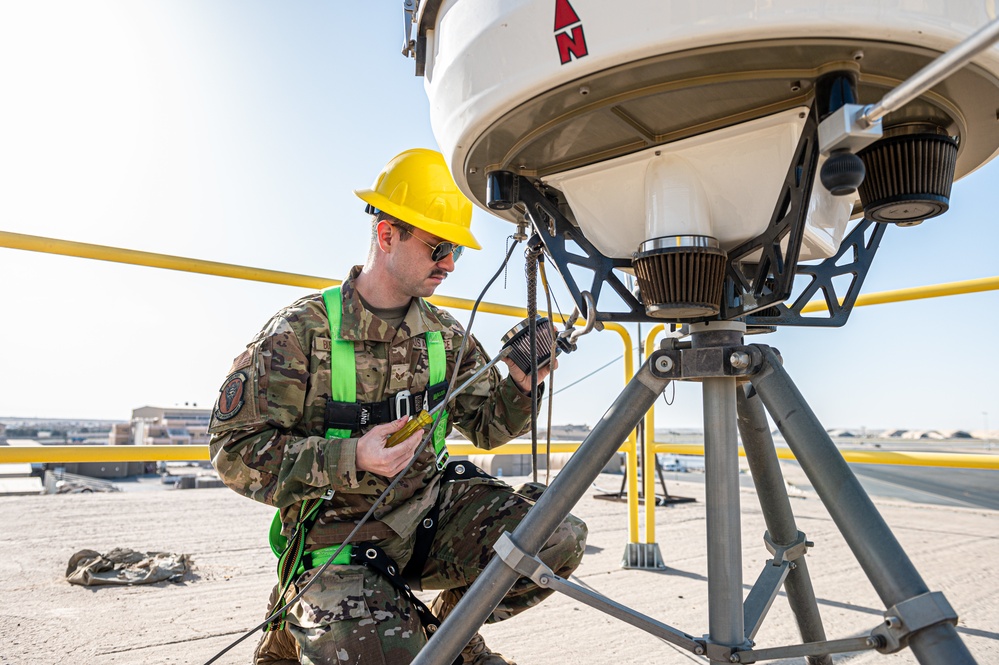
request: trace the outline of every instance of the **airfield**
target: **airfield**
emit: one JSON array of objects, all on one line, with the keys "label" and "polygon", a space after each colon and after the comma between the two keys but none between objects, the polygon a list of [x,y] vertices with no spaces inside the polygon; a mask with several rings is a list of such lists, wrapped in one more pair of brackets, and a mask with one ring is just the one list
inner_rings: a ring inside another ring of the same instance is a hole
[{"label": "airfield", "polygon": [[[0,582],[7,593],[0,620],[0,663],[75,662],[96,665],[135,663],[203,663],[262,620],[265,600],[274,580],[274,559],[264,539],[273,510],[226,489],[166,490],[152,485],[133,491],[103,494],[1,497],[0,508],[7,517],[0,541]],[[597,486],[572,511],[589,523],[590,533],[585,557],[573,580],[692,635],[707,634],[707,606],[704,487],[700,473],[665,473],[669,493],[696,501],[656,508],[656,533],[666,570],[624,570],[620,564],[627,540],[626,503],[598,498]],[[879,495],[869,486],[875,503],[932,591],[943,591],[960,616],[958,632],[980,664],[999,661],[999,557],[999,510]],[[681,664],[706,661],[558,594],[510,621],[482,627],[489,646],[523,665],[558,663],[567,665],[598,662]],[[882,619],[883,607],[796,463],[784,462],[782,467],[799,527],[815,545],[808,553],[809,568],[828,639],[866,636]],[[104,552],[116,547],[189,554],[195,567],[181,582],[125,587],[81,587],[68,584],[63,577],[70,555],[84,547]],[[763,545],[764,521],[751,483],[741,488],[743,580],[747,593],[769,556]],[[793,619],[781,593],[755,639],[759,648],[799,643]],[[870,652],[835,656],[836,665],[917,663],[910,651],[887,655]],[[222,663],[250,663],[256,634],[216,661]],[[602,475],[595,484],[602,490],[618,488],[622,476]],[[908,483],[897,478],[877,480],[887,488]],[[921,469],[942,477],[957,470]],[[526,478],[504,478],[513,485]],[[787,664],[804,660],[769,661]]]}]

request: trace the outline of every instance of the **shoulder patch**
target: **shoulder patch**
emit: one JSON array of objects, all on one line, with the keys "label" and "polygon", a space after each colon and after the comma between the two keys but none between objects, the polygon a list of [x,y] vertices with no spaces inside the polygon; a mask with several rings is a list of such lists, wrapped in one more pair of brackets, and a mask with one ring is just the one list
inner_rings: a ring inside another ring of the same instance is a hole
[{"label": "shoulder patch", "polygon": [[232,373],[244,368],[249,367],[251,363],[251,355],[249,350],[244,350],[241,354],[234,359],[229,373]]},{"label": "shoulder patch", "polygon": [[215,418],[220,421],[226,421],[236,416],[244,405],[244,389],[247,378],[246,374],[241,371],[236,371],[229,376],[221,388],[214,414]]}]

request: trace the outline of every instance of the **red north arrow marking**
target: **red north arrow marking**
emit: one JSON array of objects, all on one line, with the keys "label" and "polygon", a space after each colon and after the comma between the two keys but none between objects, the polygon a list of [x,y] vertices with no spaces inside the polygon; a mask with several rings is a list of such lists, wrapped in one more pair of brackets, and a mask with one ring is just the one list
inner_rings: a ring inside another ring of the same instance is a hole
[{"label": "red north arrow marking", "polygon": [[580,25],[572,28],[571,33],[567,32],[557,33],[555,36],[561,64],[565,65],[574,57],[578,59],[587,55],[588,53],[582,26]]},{"label": "red north arrow marking", "polygon": [[568,0],[556,0],[555,15],[555,20],[554,31],[557,32],[562,29],[579,22],[580,20]]}]

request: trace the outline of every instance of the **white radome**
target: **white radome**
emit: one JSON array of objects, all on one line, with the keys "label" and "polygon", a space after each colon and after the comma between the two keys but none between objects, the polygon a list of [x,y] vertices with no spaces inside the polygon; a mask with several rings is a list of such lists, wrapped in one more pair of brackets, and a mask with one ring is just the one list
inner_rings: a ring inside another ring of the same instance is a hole
[{"label": "white radome", "polygon": [[[424,72],[434,134],[460,188],[478,205],[485,208],[484,174],[497,168],[533,177],[562,191],[582,232],[607,257],[630,257],[645,238],[689,232],[715,237],[726,251],[765,230],[807,114],[815,78],[828,70],[852,71],[858,78],[859,103],[871,104],[933,59],[996,17],[994,3],[969,0],[901,4],[894,0],[772,1],[763,3],[732,0],[445,0],[433,15],[421,8],[419,31],[426,37]],[[975,170],[999,152],[999,47],[992,46],[967,67],[885,121],[885,125],[930,122],[960,140],[955,179]],[[815,182],[801,257],[805,260],[834,255],[851,217],[858,216],[859,199],[833,196]]]}]

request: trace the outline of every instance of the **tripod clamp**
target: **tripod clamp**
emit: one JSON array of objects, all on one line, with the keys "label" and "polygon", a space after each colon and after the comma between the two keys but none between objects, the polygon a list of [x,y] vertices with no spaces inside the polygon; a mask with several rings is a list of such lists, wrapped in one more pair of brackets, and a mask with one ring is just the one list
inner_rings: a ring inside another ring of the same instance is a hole
[{"label": "tripod clamp", "polygon": [[889,608],[885,613],[885,621],[871,632],[872,637],[879,640],[880,644],[876,649],[882,653],[893,653],[907,647],[909,635],[930,626],[942,623],[957,624],[958,615],[940,591],[924,593],[898,603]]},{"label": "tripod clamp", "polygon": [[807,553],[808,548],[813,547],[814,543],[807,541],[804,532],[798,531],[794,541],[786,545],[779,545],[774,542],[768,530],[764,535],[764,541],[767,549],[774,557],[771,565],[778,566],[785,562],[792,562]]},{"label": "tripod clamp", "polygon": [[529,578],[541,587],[556,591],[647,632],[661,639],[698,655],[704,655],[711,646],[703,639],[697,639],[690,635],[640,613],[581,586],[559,577],[543,562],[535,556],[529,555],[514,542],[509,532],[504,532],[493,546],[500,560],[507,566],[518,573]]}]

